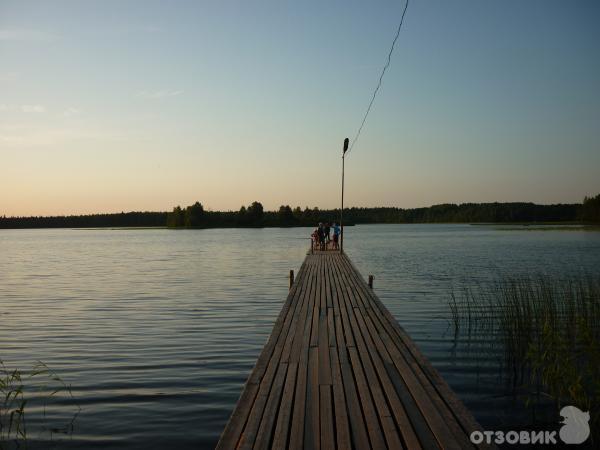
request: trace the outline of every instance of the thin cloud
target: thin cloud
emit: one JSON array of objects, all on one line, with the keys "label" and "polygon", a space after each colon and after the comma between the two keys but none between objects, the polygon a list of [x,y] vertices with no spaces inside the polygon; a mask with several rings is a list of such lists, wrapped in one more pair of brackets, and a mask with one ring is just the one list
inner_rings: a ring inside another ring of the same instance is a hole
[{"label": "thin cloud", "polygon": [[181,90],[157,90],[155,91],[142,91],[138,92],[137,97],[149,99],[160,99],[172,97],[177,96],[185,92]]},{"label": "thin cloud", "polygon": [[18,75],[19,75],[18,72],[6,72],[4,73],[0,73],[0,81],[5,82],[13,81],[17,79]]},{"label": "thin cloud", "polygon": [[22,105],[21,107],[21,111],[27,113],[43,113],[47,110],[46,109],[43,105]]},{"label": "thin cloud", "polygon": [[70,107],[63,111],[62,115],[65,117],[70,117],[79,115],[82,111],[80,109],[72,107]]},{"label": "thin cloud", "polygon": [[0,29],[0,41],[18,41],[41,42],[50,41],[55,39],[56,37],[54,34],[39,30],[23,29],[14,28],[12,29]]},{"label": "thin cloud", "polygon": [[123,27],[113,29],[112,33],[116,35],[132,34],[145,33],[158,33],[164,30],[160,27],[155,25],[149,24],[129,24]]},{"label": "thin cloud", "polygon": [[113,142],[123,142],[132,140],[130,134],[124,134],[114,130],[91,127],[52,127],[44,126],[38,127],[25,124],[16,124],[0,124],[0,143],[16,147],[42,147],[46,148],[59,145],[82,141]]},{"label": "thin cloud", "polygon": [[105,25],[100,28],[89,29],[88,32],[95,36],[118,37],[122,37],[130,35],[152,34],[164,32],[164,29],[156,25],[150,24],[139,24],[125,23],[127,24]]}]

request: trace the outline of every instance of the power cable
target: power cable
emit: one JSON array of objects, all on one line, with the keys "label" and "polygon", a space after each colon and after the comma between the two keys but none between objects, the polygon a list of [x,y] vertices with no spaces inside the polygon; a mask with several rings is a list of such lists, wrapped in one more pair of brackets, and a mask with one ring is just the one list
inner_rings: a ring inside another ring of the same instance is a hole
[{"label": "power cable", "polygon": [[369,104],[360,126],[353,140],[348,151],[351,151],[359,137],[368,117],[378,92],[381,86],[384,75],[390,65],[391,61],[391,57],[397,40],[399,36],[407,9],[409,1],[410,0],[406,0],[401,19],[394,38],[389,52],[387,57],[387,61],[382,71],[380,76],[376,87],[373,93]]}]

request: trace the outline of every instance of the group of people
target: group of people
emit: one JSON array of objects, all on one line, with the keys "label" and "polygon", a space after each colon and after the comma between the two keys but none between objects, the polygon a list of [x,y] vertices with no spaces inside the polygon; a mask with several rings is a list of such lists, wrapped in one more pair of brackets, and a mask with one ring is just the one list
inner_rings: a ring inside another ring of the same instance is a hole
[{"label": "group of people", "polygon": [[[318,249],[322,251],[329,249],[338,250],[339,246],[340,226],[334,222],[333,224],[327,223],[319,223],[317,228],[313,232],[311,236],[312,242],[312,250],[317,250]],[[333,230],[333,239],[331,234]]]}]

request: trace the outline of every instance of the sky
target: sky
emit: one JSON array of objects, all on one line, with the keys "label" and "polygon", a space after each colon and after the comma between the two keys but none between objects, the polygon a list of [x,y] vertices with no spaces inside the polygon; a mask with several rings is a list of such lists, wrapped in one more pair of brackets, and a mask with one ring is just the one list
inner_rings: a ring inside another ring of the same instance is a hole
[{"label": "sky", "polygon": [[[0,1],[0,215],[41,215],[152,210],[163,211],[198,201],[211,210],[236,210],[258,199],[269,210],[282,205],[330,208],[340,205],[342,139],[355,136],[385,61],[405,3],[401,1],[75,1]],[[346,158],[345,205],[416,207],[451,202],[533,201],[539,203],[580,202],[585,195],[600,194],[600,3],[596,1],[414,1],[410,3],[391,63],[360,138]]]}]

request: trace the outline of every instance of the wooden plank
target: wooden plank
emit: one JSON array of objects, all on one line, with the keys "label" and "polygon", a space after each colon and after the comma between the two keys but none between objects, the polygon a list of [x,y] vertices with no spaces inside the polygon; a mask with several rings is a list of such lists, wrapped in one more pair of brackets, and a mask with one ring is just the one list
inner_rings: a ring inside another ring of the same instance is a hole
[{"label": "wooden plank", "polygon": [[331,273],[332,257],[328,258],[325,270],[326,290],[326,306],[328,309],[333,307],[332,288],[331,284],[332,282],[331,277]]},{"label": "wooden plank", "polygon": [[357,388],[364,413],[367,429],[373,450],[386,449],[385,439],[379,421],[376,408],[369,389],[369,384],[363,371],[357,347],[348,348],[353,371],[356,381]]},{"label": "wooden plank", "polygon": [[[370,406],[366,405],[364,401],[370,401],[371,397],[376,408],[377,414],[382,425],[386,425],[383,429],[383,434],[388,445],[392,448],[398,448],[400,441],[399,434],[395,427],[391,427],[389,423],[383,419],[391,416],[382,387],[375,371],[363,338],[361,329],[358,325],[356,318],[357,308],[351,308],[349,311],[349,318],[357,348],[356,354],[351,350],[351,359],[360,393],[363,400],[363,405],[368,426],[369,426],[369,413],[367,412]],[[374,439],[378,440],[380,435],[373,435],[370,433],[372,444],[377,449]],[[350,300],[350,291],[345,298],[347,308]],[[374,423],[371,423],[371,427],[374,428]],[[341,273],[343,279],[346,275]],[[339,268],[343,271],[343,266]],[[353,303],[356,304],[355,298]]]},{"label": "wooden plank", "polygon": [[302,331],[304,327],[304,322],[306,314],[307,305],[309,302],[309,296],[306,290],[309,286],[310,279],[304,276],[305,280],[302,280],[302,284],[299,288],[300,294],[296,300],[298,303],[294,315],[290,324],[290,331],[287,335],[281,357],[281,362],[288,362],[292,351],[293,344],[302,340],[297,337]]},{"label": "wooden plank", "polygon": [[327,307],[326,300],[326,289],[327,277],[325,276],[326,270],[328,263],[328,255],[323,255],[325,256],[319,259],[321,264],[319,273],[321,277],[320,296],[319,295],[320,301],[320,315],[323,315],[325,312]]},{"label": "wooden plank", "polygon": [[288,434],[290,427],[290,422],[292,415],[292,408],[296,386],[296,381],[298,373],[298,363],[289,363],[287,376],[276,425],[272,446],[273,449],[281,449],[288,448]]},{"label": "wooden plank", "polygon": [[[289,319],[293,313],[295,305],[294,301],[300,293],[299,284],[293,286],[289,293],[286,301],[275,323],[271,334],[257,361],[256,365],[252,371],[231,417],[227,424],[217,445],[217,449],[225,449],[235,447],[239,441],[252,409],[256,398],[260,390],[259,385],[263,377],[272,355],[275,350],[280,334],[286,331],[284,327],[285,321]],[[307,262],[305,260],[300,269],[298,275],[299,279],[304,276],[306,269]],[[252,388],[251,385],[257,385]]]},{"label": "wooden plank", "polygon": [[[417,435],[421,446],[426,449],[438,447],[435,438],[417,405],[411,395],[409,390],[394,364],[391,357],[388,352],[388,349],[392,344],[385,345],[378,333],[371,336],[378,351],[382,359],[382,363],[391,383],[403,410],[406,410],[405,415],[409,418],[415,434]],[[408,448],[412,448],[415,444],[410,442],[405,431],[407,426],[401,410],[399,411],[399,407],[396,403],[396,397],[390,393],[388,397],[395,416]],[[367,317],[367,329],[373,329],[370,317]]]},{"label": "wooden plank", "polygon": [[274,380],[260,425],[255,443],[253,447],[254,450],[267,450],[270,448],[271,438],[273,435],[275,423],[279,409],[280,402],[284,384],[288,370],[288,363],[280,363],[278,368],[277,375]]},{"label": "wooden plank", "polygon": [[[360,313],[356,315],[360,329],[364,330],[363,336],[383,385],[387,398],[406,444],[410,448],[416,448],[420,446],[419,441],[423,442],[423,447],[428,448],[437,447],[431,431],[425,422],[421,413],[413,399],[409,394],[409,388],[403,383],[401,374],[396,369],[388,352],[389,345],[384,345],[379,334],[379,329],[376,328],[368,315],[371,311],[364,307],[366,299],[360,295],[356,295]],[[446,445],[453,445],[454,438],[444,424],[438,424],[446,433],[445,438]],[[357,288],[356,294],[360,294]]]},{"label": "wooden plank", "polygon": [[334,308],[334,316],[338,316],[340,313],[339,308],[338,291],[338,287],[336,283],[336,273],[332,263],[329,268],[330,278],[331,282],[331,286],[332,304]]},{"label": "wooden plank", "polygon": [[327,307],[327,325],[328,343],[329,347],[335,347],[336,345],[335,325],[334,320],[334,307]]},{"label": "wooden plank", "polygon": [[279,315],[218,444],[217,449],[289,449],[346,450],[442,448],[446,449],[473,448],[468,437],[470,432],[481,429],[464,406],[427,360],[366,283],[347,256],[330,251],[307,255]]},{"label": "wooden plank", "polygon": [[330,347],[330,358],[332,362],[332,383],[334,410],[335,417],[336,441],[338,450],[350,450],[352,447],[346,401],[344,393],[344,388],[342,380],[340,365],[336,347]]},{"label": "wooden plank", "polygon": [[240,436],[242,432],[254,400],[259,389],[259,385],[247,383],[237,404],[232,415],[229,420],[216,447],[217,450],[223,450],[236,448]]},{"label": "wooden plank", "polygon": [[329,350],[327,315],[321,315],[319,318],[319,329],[318,346],[319,350],[318,355],[319,359],[318,363],[319,381],[319,385],[332,385],[331,376],[331,368]]},{"label": "wooden plank", "polygon": [[346,347],[354,347],[355,344],[349,321],[348,316],[348,312],[346,306],[344,289],[342,283],[340,279],[339,269],[337,265],[333,265],[334,275],[334,281],[336,288],[338,296],[339,314],[341,318],[344,332],[343,335]]},{"label": "wooden plank", "polygon": [[[406,369],[400,371],[412,381],[407,385],[407,389],[416,400],[421,400],[421,408],[425,408],[424,415],[427,420],[432,426],[442,448],[453,448],[457,445],[463,448],[473,447],[468,436],[473,430],[481,430],[479,425],[472,426],[468,424],[470,414],[444,381],[439,392],[435,383],[424,374],[423,370],[428,369],[441,379],[435,370],[416,348],[410,338],[406,335],[408,343],[400,338],[398,331],[405,333],[387,309],[368,287],[360,277],[349,259],[345,257],[344,262],[351,270],[355,274],[353,282],[357,291],[368,298],[374,306],[374,310],[378,316],[380,331],[386,347],[392,353],[398,353],[394,359],[395,364],[408,365],[418,380],[417,382]],[[427,400],[423,393],[423,388],[434,406],[426,406]],[[420,362],[416,359],[410,348],[411,346],[420,357]],[[448,429],[451,433],[458,444],[453,443],[452,439],[448,439]],[[456,408],[447,406],[446,400],[451,400]],[[462,420],[457,416],[466,413]],[[387,334],[391,329],[393,334]],[[474,419],[470,419],[473,425]]]},{"label": "wooden plank", "polygon": [[301,317],[297,325],[298,329],[296,339],[291,350],[290,359],[291,362],[298,362],[303,348],[308,345],[308,342],[305,346],[306,332],[308,327],[308,339],[310,339],[310,333],[314,300],[312,296],[312,291],[316,277],[314,264],[308,264],[308,271],[309,274],[306,279],[305,285],[303,289],[305,293],[305,300],[300,313]]},{"label": "wooden plank", "polygon": [[319,416],[320,410],[319,397],[318,360],[318,347],[311,347],[309,351],[308,373],[307,396],[307,401],[305,411],[304,450],[320,450],[320,421]]},{"label": "wooden plank", "polygon": [[298,375],[295,394],[294,409],[292,419],[289,446],[289,450],[300,450],[304,448],[304,431],[305,413],[307,386],[307,365],[300,363],[298,370]]},{"label": "wooden plank", "polygon": [[[297,305],[297,299],[301,291],[299,288],[300,283],[296,283],[292,288],[289,294],[285,305],[277,319],[272,332],[258,359],[257,363],[249,378],[248,382],[251,383],[259,384],[265,372],[280,337],[281,333],[287,333],[286,322],[290,321],[295,309]],[[304,264],[299,273],[299,277],[304,275]]]},{"label": "wooden plank", "polygon": [[[368,381],[363,368],[363,362],[356,347],[348,347],[353,376],[354,376],[371,444],[373,449],[385,449],[386,447],[384,436],[378,417],[378,410],[375,408],[376,400],[384,402],[377,405],[383,415],[390,415],[386,410],[385,401],[380,395],[380,391],[377,386],[378,382],[375,378]],[[358,330],[352,324],[354,320],[354,312],[349,295],[342,285],[339,285],[341,293],[339,298],[342,315],[346,336],[353,335],[354,342],[358,345],[360,336],[357,334]],[[343,277],[342,271],[343,269],[338,263],[338,259],[336,259],[333,265],[339,276],[338,280],[341,281]],[[368,382],[373,382],[372,387]]]},{"label": "wooden plank", "polygon": [[269,395],[273,386],[275,379],[275,375],[279,366],[279,359],[276,355],[271,360],[266,372],[265,377],[261,383],[260,387],[243,432],[240,438],[238,448],[242,450],[252,449],[257,436],[259,428],[265,408],[269,399]]},{"label": "wooden plank", "polygon": [[349,357],[344,354],[348,351],[345,348],[343,354],[340,350],[340,364],[345,396],[347,401],[348,411],[351,427],[351,433],[355,448],[369,450],[372,448],[368,437],[366,422],[362,412],[362,408],[359,399],[357,388],[355,384],[351,366],[349,362]]},{"label": "wooden plank", "polygon": [[[402,357],[392,358],[406,386],[425,417],[437,439],[443,448],[459,448],[462,446],[458,443],[434,404],[435,398],[428,396],[419,382]],[[358,300],[363,305],[367,301],[365,295],[369,293],[361,287],[360,281],[355,278],[347,281],[354,285]],[[386,339],[386,343],[379,348],[387,348],[394,356],[396,347],[393,342]],[[416,423],[418,420],[418,413],[413,411]],[[381,323],[384,328],[386,324]],[[379,332],[385,336],[383,331]],[[365,310],[365,316],[368,311]],[[463,444],[468,444],[464,441]]]},{"label": "wooden plank", "polygon": [[[290,307],[290,314],[287,314],[281,331],[279,334],[262,380],[260,380],[260,388],[251,409],[245,426],[239,441],[238,448],[243,450],[252,448],[256,439],[260,425],[273,383],[285,342],[293,318],[293,314],[298,308],[299,301],[294,301]],[[297,300],[299,290],[297,287],[292,297]],[[250,381],[254,380],[251,374]]]},{"label": "wooden plank", "polygon": [[316,276],[314,290],[314,294],[315,300],[313,308],[313,321],[311,337],[310,346],[314,347],[318,346],[318,327],[320,312],[320,300],[321,286],[323,282],[322,277],[321,269],[322,265],[322,258],[317,257],[315,270],[316,272]]},{"label": "wooden plank", "polygon": [[293,410],[292,407],[297,388],[296,383],[298,376],[298,362],[300,358],[300,350],[304,338],[308,315],[310,301],[310,287],[313,280],[313,265],[309,265],[307,272],[308,274],[303,281],[303,295],[301,299],[302,305],[295,327],[295,331],[293,341],[289,348],[290,356],[287,355],[285,349],[282,357],[282,361],[292,360],[289,367],[276,425],[273,441],[272,448],[288,448],[288,434]]},{"label": "wooden plank", "polygon": [[[299,450],[304,448],[305,411],[307,400],[308,366],[308,362],[312,324],[312,317],[310,314],[314,308],[315,299],[314,290],[316,274],[313,269],[311,279],[311,283],[309,293],[309,302],[307,308],[308,311],[304,329],[301,347],[299,349],[299,362],[297,382],[295,395],[294,408],[292,419],[290,441],[289,446],[290,450]],[[309,260],[314,269],[314,256],[306,258],[308,262]]]},{"label": "wooden plank", "polygon": [[[337,392],[338,401],[341,401],[342,393],[347,406],[347,417],[351,426],[351,434],[354,444],[354,448],[370,450],[371,448],[365,423],[349,359],[346,343],[346,332],[351,336],[351,329],[345,332],[342,320],[341,308],[342,300],[336,296],[334,306],[338,310],[338,314],[334,318],[336,333],[336,343],[337,347],[336,358],[331,358],[334,363],[334,371],[337,371],[339,366],[339,379],[342,389],[334,385],[334,396]],[[336,424],[338,420],[338,416],[342,424],[338,426],[338,433],[344,436],[344,428],[345,415],[340,406],[336,406]],[[332,288],[337,290],[339,287],[336,276],[336,271],[332,270],[333,279]],[[337,442],[344,442],[341,437]],[[334,375],[334,384],[336,379]]]},{"label": "wooden plank", "polygon": [[[421,444],[407,412],[406,407],[414,406],[414,402],[404,406],[399,397],[392,379],[401,377],[396,370],[389,370],[394,367],[390,359],[387,370],[381,355],[386,350],[374,344],[373,337],[370,333],[377,335],[373,328],[366,324],[362,313],[356,314],[358,325],[363,331],[366,348],[370,354],[388,402],[407,448],[413,449],[417,449],[421,448]],[[430,434],[428,427],[423,427],[425,441],[430,445],[425,448],[432,448],[433,440],[428,439]],[[411,416],[415,422],[421,417],[417,408],[413,407]]]},{"label": "wooden plank", "polygon": [[331,385],[319,385],[320,393],[320,446],[321,450],[335,450],[335,436],[333,418],[333,407],[332,400]]},{"label": "wooden plank", "polygon": [[[305,411],[307,400],[308,369],[307,364],[306,357],[302,355],[298,369],[298,376],[295,395],[294,408],[292,419],[290,441],[289,446],[290,450],[299,450],[305,447],[304,446]],[[310,326],[310,321],[306,324]]]}]

